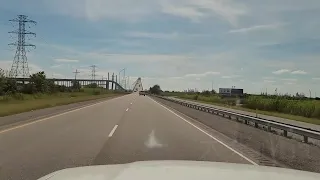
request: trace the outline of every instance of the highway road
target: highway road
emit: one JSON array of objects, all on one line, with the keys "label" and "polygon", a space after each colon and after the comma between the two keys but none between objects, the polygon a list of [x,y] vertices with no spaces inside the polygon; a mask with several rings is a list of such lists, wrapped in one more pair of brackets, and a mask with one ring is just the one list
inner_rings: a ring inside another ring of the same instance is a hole
[{"label": "highway road", "polygon": [[197,160],[252,164],[256,163],[238,151],[229,146],[211,133],[181,114],[162,105],[147,96],[139,96],[137,93],[123,96],[78,109],[66,112],[42,119],[6,129],[0,130],[0,179],[36,179],[54,171],[70,167],[107,164],[124,163],[145,160]]}]

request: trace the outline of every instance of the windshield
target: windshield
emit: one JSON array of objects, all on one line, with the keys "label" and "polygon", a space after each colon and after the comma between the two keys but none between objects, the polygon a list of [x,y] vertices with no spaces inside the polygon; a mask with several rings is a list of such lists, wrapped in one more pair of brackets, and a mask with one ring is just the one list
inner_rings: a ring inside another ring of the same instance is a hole
[{"label": "windshield", "polygon": [[320,173],[320,53],[319,20],[320,2],[316,0],[177,0],[51,0],[44,1],[30,0],[1,0],[0,5],[0,122],[0,179],[37,179],[56,171],[68,168],[101,165],[122,164],[140,161],[173,160],[219,162],[257,166],[270,166],[316,173]]}]

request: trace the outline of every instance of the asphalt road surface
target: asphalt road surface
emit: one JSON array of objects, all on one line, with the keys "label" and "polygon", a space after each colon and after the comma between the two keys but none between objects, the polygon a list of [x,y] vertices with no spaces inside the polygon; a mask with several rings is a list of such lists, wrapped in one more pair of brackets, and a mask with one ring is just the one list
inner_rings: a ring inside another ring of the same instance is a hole
[{"label": "asphalt road surface", "polygon": [[36,179],[57,170],[72,167],[92,165],[123,163],[145,160],[198,160],[237,163],[256,164],[245,156],[225,144],[217,138],[182,116],[156,102],[149,97],[145,96],[140,96],[136,93],[101,102],[92,105],[53,116],[6,129],[0,131],[0,179]]}]

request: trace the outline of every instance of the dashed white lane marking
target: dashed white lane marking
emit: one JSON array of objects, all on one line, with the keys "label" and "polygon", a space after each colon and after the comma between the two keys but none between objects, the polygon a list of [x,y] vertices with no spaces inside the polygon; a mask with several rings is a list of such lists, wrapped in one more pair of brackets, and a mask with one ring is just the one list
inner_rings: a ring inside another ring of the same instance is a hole
[{"label": "dashed white lane marking", "polygon": [[130,109],[128,108],[125,110],[128,111]]},{"label": "dashed white lane marking", "polygon": [[236,150],[232,148],[226,144],[216,138],[205,131],[198,127],[194,124],[190,122],[184,118],[174,112],[161,104],[157,102],[151,98],[149,97],[152,101],[159,105],[170,112],[184,121],[190,125],[197,129],[211,138],[227,148],[233,152],[237,154],[241,157],[249,162],[254,165],[259,165],[253,161]]},{"label": "dashed white lane marking", "polygon": [[112,137],[112,136],[116,130],[118,126],[119,125],[115,125],[111,132],[110,132],[108,137]]},{"label": "dashed white lane marking", "polygon": [[130,104],[132,105],[134,103],[131,102]]},{"label": "dashed white lane marking", "polygon": [[61,116],[67,114],[74,112],[90,107],[104,103],[108,101],[111,101],[122,97],[124,96],[119,96],[121,97],[114,98],[104,101],[96,103],[86,106],[76,109],[72,110],[59,114],[55,115],[45,118],[37,120],[32,122],[17,126],[7,129],[6,129],[2,131],[0,131],[0,134],[11,131],[17,129],[31,125],[37,123],[44,121],[50,120],[50,119]]}]

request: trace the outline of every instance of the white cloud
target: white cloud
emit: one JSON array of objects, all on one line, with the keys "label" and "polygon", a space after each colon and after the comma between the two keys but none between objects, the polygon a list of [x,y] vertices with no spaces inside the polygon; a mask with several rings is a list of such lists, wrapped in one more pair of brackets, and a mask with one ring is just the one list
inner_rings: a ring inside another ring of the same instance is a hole
[{"label": "white cloud", "polygon": [[42,71],[44,71],[44,69],[36,64],[30,63],[28,63],[28,67],[29,67],[30,74],[36,73]]},{"label": "white cloud", "polygon": [[292,71],[291,74],[306,74],[308,73],[302,70],[295,70],[297,71]]},{"label": "white cloud", "polygon": [[[43,68],[35,64],[29,62],[28,65],[30,75],[31,74],[36,73],[40,71],[43,71]],[[8,60],[1,61],[0,59],[0,67],[4,70],[10,71],[12,63],[12,61],[6,61]]]},{"label": "white cloud", "polygon": [[12,61],[6,60],[0,60],[0,68],[4,70],[10,70],[12,63]]},{"label": "white cloud", "polygon": [[277,24],[260,25],[252,26],[251,27],[238,29],[230,30],[229,33],[245,33],[257,31],[274,30],[278,29],[284,25],[284,24],[277,23]]},{"label": "white cloud", "polygon": [[[53,73],[51,74],[52,78],[66,78],[66,76],[62,74],[58,73]],[[50,76],[50,74],[49,74],[46,76]]]},{"label": "white cloud", "polygon": [[320,80],[320,77],[315,77],[313,78],[311,79],[313,80]]},{"label": "white cloud", "polygon": [[98,21],[104,19],[116,19],[126,21],[138,21],[144,18],[149,16],[158,10],[157,4],[155,1],[145,0],[121,0],[117,1],[111,0],[57,0],[53,1],[45,1],[44,3],[49,10],[53,13],[57,13],[74,17],[79,18],[83,18],[92,21]]},{"label": "white cloud", "polygon": [[265,83],[273,83],[277,81],[271,80],[264,80]]},{"label": "white cloud", "polygon": [[183,62],[188,60],[192,58],[191,56],[180,55],[176,55],[156,54],[122,54],[94,53],[90,53],[90,55],[92,55],[95,57],[100,57],[99,59],[115,62],[120,63],[145,63],[164,62],[169,62],[167,63],[174,62]]},{"label": "white cloud", "polygon": [[297,83],[293,82],[287,82],[284,84],[289,85],[293,85]]},{"label": "white cloud", "polygon": [[290,72],[290,70],[286,69],[282,69],[278,70],[271,73],[276,74],[278,75]]},{"label": "white cloud", "polygon": [[126,36],[131,37],[140,38],[144,38],[161,39],[173,39],[178,37],[178,33],[159,33],[143,32],[129,32],[125,34]]},{"label": "white cloud", "polygon": [[200,18],[205,16],[206,15],[197,9],[197,8],[185,6],[177,6],[167,5],[163,7],[162,12],[168,14],[170,14],[176,16],[187,18],[192,20],[193,21],[199,21]]},{"label": "white cloud", "polygon": [[53,60],[57,62],[70,63],[75,63],[79,62],[79,60],[71,59],[55,59]]},{"label": "white cloud", "polygon": [[51,13],[57,13],[78,18],[84,18],[93,21],[97,21],[103,19],[113,19],[136,22],[162,13],[185,18],[195,21],[197,21],[204,17],[217,16],[225,20],[234,25],[236,25],[239,17],[247,13],[247,8],[244,4],[237,3],[233,0],[160,0],[120,0],[116,1],[112,0],[56,0],[54,1],[45,1],[44,4]]},{"label": "white cloud", "polygon": [[263,77],[263,79],[267,80],[271,80],[276,78],[274,77]]},{"label": "white cloud", "polygon": [[196,74],[187,74],[183,77],[203,77],[211,75],[218,75],[221,73],[219,72],[214,72],[210,71],[208,72]]},{"label": "white cloud", "polygon": [[220,77],[224,79],[229,79],[241,77],[240,75],[227,75],[225,76]]},{"label": "white cloud", "polygon": [[292,82],[297,81],[297,79],[291,78],[283,78],[280,80],[285,81],[291,81]]},{"label": "white cloud", "polygon": [[239,15],[240,16],[245,15],[248,11],[247,7],[243,4],[241,4],[233,0],[188,0],[190,1],[186,3],[192,5],[202,10],[210,15],[215,16],[215,15],[222,18],[222,19],[226,20],[231,24],[237,27]]},{"label": "white cloud", "polygon": [[62,64],[56,64],[54,65],[53,65],[49,68],[58,68],[62,66]]}]

